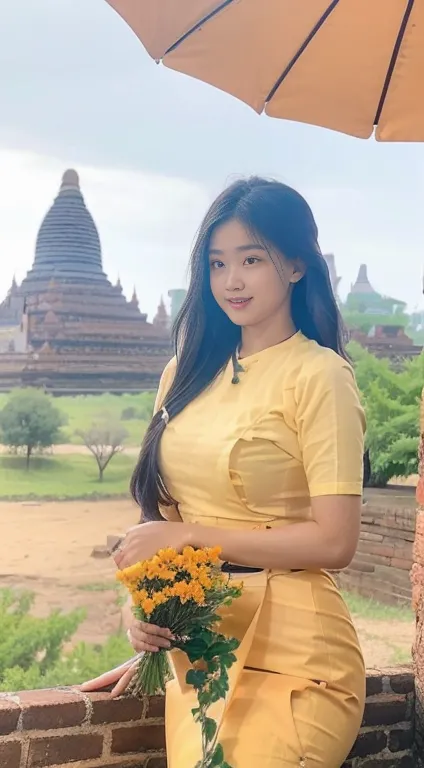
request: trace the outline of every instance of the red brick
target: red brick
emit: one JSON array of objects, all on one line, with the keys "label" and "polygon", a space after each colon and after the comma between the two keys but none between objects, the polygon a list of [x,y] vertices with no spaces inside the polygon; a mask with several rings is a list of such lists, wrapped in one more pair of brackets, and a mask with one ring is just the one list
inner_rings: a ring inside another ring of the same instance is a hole
[{"label": "red brick", "polygon": [[370,531],[363,527],[360,534],[360,540],[371,542],[377,542],[381,543],[383,540],[383,534],[376,531]]},{"label": "red brick", "polygon": [[378,694],[382,693],[383,687],[383,679],[380,673],[374,674],[368,674],[366,682],[366,693],[367,697],[374,696]]},{"label": "red brick", "polygon": [[415,534],[413,530],[406,530],[394,528],[390,528],[383,525],[378,528],[378,531],[385,537],[384,541],[388,540],[392,543],[396,544],[400,541],[407,542],[413,542]]},{"label": "red brick", "polygon": [[20,764],[21,756],[21,743],[17,741],[11,741],[9,742],[0,743],[0,762],[1,768],[19,768]]},{"label": "red brick", "polygon": [[391,730],[389,734],[388,746],[390,751],[394,753],[406,750],[411,748],[414,740],[413,728],[408,723],[408,726],[404,728],[399,728]]},{"label": "red brick", "polygon": [[7,699],[0,699],[0,735],[8,735],[16,730],[20,713],[20,707],[12,701]]},{"label": "red brick", "polygon": [[61,736],[32,739],[30,743],[28,762],[28,768],[46,768],[47,766],[60,765],[80,761],[98,758],[101,756],[103,748],[103,735],[93,733],[91,734],[65,735]]},{"label": "red brick", "polygon": [[390,676],[390,686],[394,693],[399,694],[406,694],[414,692],[414,675],[412,671],[408,672],[397,673]]},{"label": "red brick", "polygon": [[355,557],[351,563],[350,562],[349,568],[345,570],[345,572],[356,571],[363,573],[374,573],[375,569],[375,565],[372,563],[368,563],[360,559],[360,557]]},{"label": "red brick", "polygon": [[363,724],[367,726],[384,726],[397,724],[406,720],[408,708],[408,702],[406,696],[402,695],[385,695],[369,697],[366,704]]},{"label": "red brick", "polygon": [[151,696],[148,701],[148,708],[146,716],[148,718],[163,718],[164,716],[165,700],[164,696]]},{"label": "red brick", "polygon": [[23,730],[47,730],[81,725],[86,715],[86,705],[81,696],[75,693],[69,693],[54,689],[52,690],[25,691],[20,694],[22,709],[22,724]]},{"label": "red brick", "polygon": [[394,545],[391,545],[383,543],[360,541],[358,548],[358,552],[363,553],[367,553],[372,555],[376,555],[380,557],[386,557],[390,558],[394,556]]},{"label": "red brick", "polygon": [[386,557],[382,556],[372,553],[368,553],[364,551],[360,548],[357,553],[359,560],[376,565],[390,565],[390,557]]},{"label": "red brick", "polygon": [[356,742],[348,758],[359,757],[366,757],[380,753],[387,747],[387,737],[384,730],[374,730],[366,732],[360,733]]},{"label": "red brick", "polygon": [[412,558],[412,554],[413,542],[406,542],[400,543],[400,542],[395,544],[395,556],[402,559],[411,560]]},{"label": "red brick", "polygon": [[107,766],[105,765],[100,766],[97,768],[147,768],[147,758],[142,756],[138,758],[124,758],[124,761],[114,762],[110,762],[111,758],[108,759]]},{"label": "red brick", "polygon": [[165,748],[165,734],[163,725],[144,725],[132,727],[114,729],[112,733],[112,754],[122,754],[158,750]]},{"label": "red brick", "polygon": [[380,758],[370,758],[370,760],[365,760],[365,762],[361,762],[361,768],[418,768],[412,756],[408,755],[405,755],[400,758],[396,758],[388,759],[384,757],[379,759]]},{"label": "red brick", "polygon": [[411,559],[392,558],[391,561],[391,565],[393,568],[397,568],[408,571],[411,569],[412,565],[412,556]]},{"label": "red brick", "polygon": [[99,724],[124,722],[140,720],[142,718],[144,709],[144,702],[134,697],[124,697],[115,699],[111,699],[107,694],[101,693],[94,693],[90,695],[93,708],[91,723],[95,725]]}]

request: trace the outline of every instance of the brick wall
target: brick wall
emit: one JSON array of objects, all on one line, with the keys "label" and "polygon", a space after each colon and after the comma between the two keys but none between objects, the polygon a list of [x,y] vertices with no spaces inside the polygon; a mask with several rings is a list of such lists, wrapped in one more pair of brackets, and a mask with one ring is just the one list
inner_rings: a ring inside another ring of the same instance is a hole
[{"label": "brick wall", "polygon": [[[0,768],[64,768],[71,766],[78,768],[167,768],[164,748],[163,699],[155,698],[141,702],[132,698],[122,698],[111,702],[107,693],[85,695],[70,689],[56,689],[45,691],[25,692],[14,695],[0,694]],[[417,768],[413,756],[414,679],[410,668],[369,673],[367,684],[368,697],[363,727],[349,761],[345,764],[345,768]]]},{"label": "brick wall", "polygon": [[367,492],[366,501],[363,512],[360,539],[357,552],[350,567],[338,575],[342,587],[356,590],[365,596],[389,603],[402,603],[411,605],[411,586],[410,573],[413,562],[413,546],[416,523],[416,505],[414,496],[408,488],[404,492],[397,490],[384,492]]},{"label": "brick wall", "polygon": [[421,402],[419,461],[419,478],[417,488],[417,499],[418,505],[416,525],[416,534],[413,553],[414,561],[412,572],[413,596],[413,605],[417,616],[415,642],[413,651],[416,691],[416,710],[415,714],[416,730],[416,740],[420,757],[418,758],[417,767],[424,768],[424,390]]}]

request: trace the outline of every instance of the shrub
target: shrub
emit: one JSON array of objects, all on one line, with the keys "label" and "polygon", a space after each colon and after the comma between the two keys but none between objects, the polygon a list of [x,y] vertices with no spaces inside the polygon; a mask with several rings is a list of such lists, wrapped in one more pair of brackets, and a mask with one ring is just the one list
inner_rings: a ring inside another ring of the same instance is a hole
[{"label": "shrub", "polygon": [[122,634],[112,635],[103,646],[80,643],[69,653],[64,653],[64,644],[69,641],[84,618],[84,612],[80,609],[67,614],[54,611],[46,618],[37,618],[29,615],[35,595],[25,592],[20,594],[10,589],[0,590],[0,691],[12,691],[51,687],[62,685],[74,685],[97,676],[103,672],[121,663],[131,656],[131,650],[126,637]]},{"label": "shrub", "polygon": [[371,485],[382,487],[395,476],[406,477],[417,472],[418,455],[420,394],[422,388],[424,359],[423,355],[406,364],[401,372],[392,371],[388,360],[377,358],[356,344],[350,344],[349,350],[353,363],[367,418],[367,435],[366,439],[371,461]]}]

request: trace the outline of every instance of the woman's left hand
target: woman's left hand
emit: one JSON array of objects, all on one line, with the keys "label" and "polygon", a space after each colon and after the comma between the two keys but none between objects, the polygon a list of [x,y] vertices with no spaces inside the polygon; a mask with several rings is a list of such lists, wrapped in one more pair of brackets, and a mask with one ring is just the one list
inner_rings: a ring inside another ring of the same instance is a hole
[{"label": "woman's left hand", "polygon": [[147,522],[131,527],[118,549],[114,554],[115,563],[120,570],[152,557],[162,548],[171,547],[179,551],[191,543],[191,525],[182,523],[165,522]]}]

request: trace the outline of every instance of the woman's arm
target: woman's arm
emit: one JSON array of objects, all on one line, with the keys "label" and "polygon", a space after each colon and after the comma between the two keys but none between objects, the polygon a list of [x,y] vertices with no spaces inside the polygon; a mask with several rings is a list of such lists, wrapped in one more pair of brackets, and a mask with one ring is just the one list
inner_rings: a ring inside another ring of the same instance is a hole
[{"label": "woman's arm", "polygon": [[264,530],[243,530],[214,528],[198,525],[190,526],[191,544],[196,547],[222,547],[222,558],[227,561],[247,566],[268,569],[324,569],[337,570],[348,566],[355,553],[359,537],[362,500],[360,496],[323,496],[312,499],[312,520]]}]

